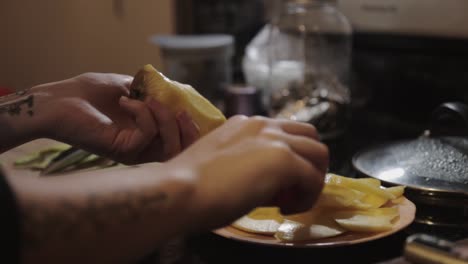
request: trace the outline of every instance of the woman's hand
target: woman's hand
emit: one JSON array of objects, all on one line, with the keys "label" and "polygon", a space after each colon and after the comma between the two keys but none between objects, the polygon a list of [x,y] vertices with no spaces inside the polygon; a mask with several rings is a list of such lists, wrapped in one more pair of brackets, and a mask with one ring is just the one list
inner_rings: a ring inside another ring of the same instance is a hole
[{"label": "woman's hand", "polygon": [[[318,141],[314,127],[306,124],[262,118],[235,117],[191,146],[175,158],[164,164],[151,163],[133,167],[120,167],[95,171],[78,172],[66,177],[18,177],[7,175],[15,194],[21,215],[21,240],[25,246],[20,249],[25,264],[44,259],[51,263],[96,263],[134,262],[172,238],[195,231],[202,231],[224,226],[257,206],[270,205],[280,206],[285,213],[299,212],[311,208],[320,193],[328,163],[328,149]],[[94,111],[88,114],[90,122],[96,118]],[[77,106],[84,102],[79,98]]]},{"label": "woman's hand", "polygon": [[125,75],[88,73],[64,81],[42,85],[31,90],[40,95],[37,113],[45,117],[42,125],[46,127],[43,131],[44,136],[59,140],[124,163],[131,164],[156,161],[166,161],[179,153],[199,137],[198,129],[187,113],[183,112],[175,116],[159,102],[149,99],[144,102],[129,99],[129,87],[133,78]]},{"label": "woman's hand", "polygon": [[197,227],[212,228],[226,224],[257,206],[275,205],[280,207],[284,213],[295,213],[309,209],[315,202],[320,193],[323,186],[324,177],[328,167],[328,150],[326,146],[318,141],[317,132],[313,126],[301,123],[256,117],[252,118],[240,117],[235,117],[219,128],[197,142],[180,155],[166,164],[169,170],[179,171],[178,175],[190,179],[195,178],[197,182],[195,188],[194,211]]}]

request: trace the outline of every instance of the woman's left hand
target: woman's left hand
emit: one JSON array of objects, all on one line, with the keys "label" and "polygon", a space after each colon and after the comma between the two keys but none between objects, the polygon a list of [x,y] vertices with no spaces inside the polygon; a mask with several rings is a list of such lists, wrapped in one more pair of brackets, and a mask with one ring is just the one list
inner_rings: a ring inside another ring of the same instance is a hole
[{"label": "woman's left hand", "polygon": [[37,93],[35,112],[44,117],[43,135],[113,159],[128,164],[144,163],[156,161],[160,162],[169,160],[191,144],[199,138],[199,131],[197,126],[186,112],[173,114],[163,105],[153,99],[148,99],[144,102],[128,98],[132,77],[124,75],[112,74],[87,73],[67,80],[43,85],[32,88],[30,92]]}]

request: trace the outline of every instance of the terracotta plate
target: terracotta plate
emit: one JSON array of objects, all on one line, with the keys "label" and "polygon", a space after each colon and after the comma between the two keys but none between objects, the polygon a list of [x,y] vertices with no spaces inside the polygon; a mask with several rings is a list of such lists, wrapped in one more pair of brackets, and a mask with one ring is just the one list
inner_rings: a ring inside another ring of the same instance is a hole
[{"label": "terracotta plate", "polygon": [[416,209],[415,205],[405,197],[400,204],[395,205],[399,208],[400,216],[396,221],[393,229],[385,232],[377,233],[362,233],[350,232],[336,237],[316,240],[297,243],[282,242],[271,236],[253,234],[242,231],[230,226],[213,231],[216,234],[226,238],[254,244],[281,247],[312,248],[336,247],[357,244],[376,240],[393,234],[405,228],[412,223],[415,217]]}]

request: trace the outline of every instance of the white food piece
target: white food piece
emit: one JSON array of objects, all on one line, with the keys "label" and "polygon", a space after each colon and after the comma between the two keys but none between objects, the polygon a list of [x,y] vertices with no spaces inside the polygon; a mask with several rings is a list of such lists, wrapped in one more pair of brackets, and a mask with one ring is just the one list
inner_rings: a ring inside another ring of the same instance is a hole
[{"label": "white food piece", "polygon": [[277,238],[282,241],[295,242],[319,239],[337,236],[342,234],[346,231],[335,223],[331,222],[332,223],[327,225],[321,224],[315,224],[307,225],[297,222],[289,220],[285,220],[285,222],[279,227],[278,231],[275,236]]},{"label": "white food piece", "polygon": [[293,216],[283,222],[274,236],[280,240],[291,242],[298,241],[302,241],[319,239],[337,236],[346,232],[346,230],[338,225],[333,219],[326,214],[317,210],[309,213]]},{"label": "white food piece", "polygon": [[398,216],[396,215],[372,215],[357,214],[347,217],[340,218],[340,216],[334,220],[341,226],[346,229],[350,231],[359,232],[379,232],[388,231],[393,228],[392,220]]},{"label": "white food piece", "polygon": [[276,233],[281,224],[281,222],[277,220],[273,219],[254,219],[248,216],[245,216],[235,221],[232,225],[237,228],[244,231],[258,234],[273,235]]}]

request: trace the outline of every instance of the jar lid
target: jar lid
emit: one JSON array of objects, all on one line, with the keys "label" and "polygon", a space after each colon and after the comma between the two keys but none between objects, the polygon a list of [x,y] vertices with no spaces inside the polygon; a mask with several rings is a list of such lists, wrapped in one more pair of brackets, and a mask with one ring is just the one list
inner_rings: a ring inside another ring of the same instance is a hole
[{"label": "jar lid", "polygon": [[264,114],[263,108],[262,108],[260,92],[257,88],[250,86],[243,85],[239,84],[235,84],[230,86],[226,88],[224,92],[225,102],[225,110],[226,116],[230,117],[238,114],[247,116],[260,115]]},{"label": "jar lid", "polygon": [[150,42],[159,46],[164,53],[177,56],[208,56],[219,55],[232,56],[234,52],[234,39],[232,35],[216,34],[209,34],[207,35],[178,35],[170,36],[168,35],[154,36],[150,38]]}]

